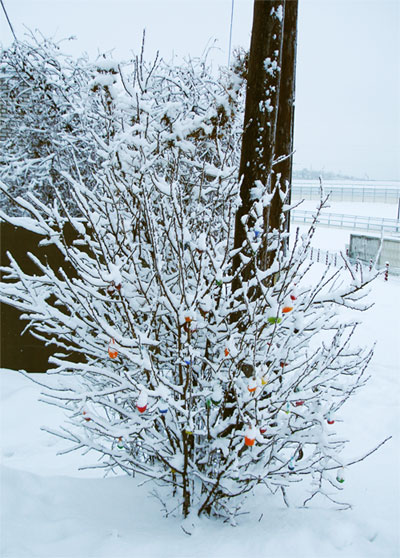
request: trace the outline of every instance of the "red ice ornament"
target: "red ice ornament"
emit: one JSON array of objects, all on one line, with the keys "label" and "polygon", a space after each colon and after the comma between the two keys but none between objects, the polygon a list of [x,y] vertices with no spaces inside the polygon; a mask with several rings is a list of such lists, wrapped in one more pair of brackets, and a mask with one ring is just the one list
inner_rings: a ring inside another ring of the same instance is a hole
[{"label": "red ice ornament", "polygon": [[333,425],[335,422],[336,421],[332,419],[331,413],[328,413],[327,418],[327,422],[329,425]]},{"label": "red ice ornament", "polygon": [[250,427],[246,430],[245,435],[244,442],[246,446],[251,447],[253,446],[255,442],[256,432],[254,428]]},{"label": "red ice ornament", "polygon": [[295,402],[295,406],[298,407],[304,405],[304,400],[300,400],[302,401],[297,401]]},{"label": "red ice ornament", "polygon": [[138,410],[140,413],[144,413],[146,411],[148,402],[148,398],[147,393],[143,390],[140,394],[137,401],[136,405]]},{"label": "red ice ornament", "polygon": [[118,352],[116,348],[114,339],[111,339],[108,349],[108,354],[111,359],[113,359],[117,358],[118,354]]},{"label": "red ice ornament", "polygon": [[295,295],[291,294],[290,297],[291,300],[293,301],[297,300],[297,297]]},{"label": "red ice ornament", "polygon": [[267,426],[265,425],[264,425],[260,427],[260,432],[263,436],[267,430]]},{"label": "red ice ornament", "polygon": [[82,412],[83,417],[84,415],[84,420],[88,422],[92,420],[91,419],[88,415],[87,417],[87,412],[88,411],[84,410]]},{"label": "red ice ornament", "polygon": [[224,353],[225,357],[228,357],[230,353],[228,348],[225,348]]}]

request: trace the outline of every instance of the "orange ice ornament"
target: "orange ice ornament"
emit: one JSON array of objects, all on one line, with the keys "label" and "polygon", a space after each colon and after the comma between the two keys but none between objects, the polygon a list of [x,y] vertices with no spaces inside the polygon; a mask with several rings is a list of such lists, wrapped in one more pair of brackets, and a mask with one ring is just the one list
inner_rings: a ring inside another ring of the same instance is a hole
[{"label": "orange ice ornament", "polygon": [[245,435],[244,442],[246,446],[251,447],[254,445],[257,432],[255,428],[251,427],[250,427],[245,431]]},{"label": "orange ice ornament", "polygon": [[114,339],[111,339],[108,349],[108,354],[111,359],[113,359],[117,358],[118,354],[118,353]]}]

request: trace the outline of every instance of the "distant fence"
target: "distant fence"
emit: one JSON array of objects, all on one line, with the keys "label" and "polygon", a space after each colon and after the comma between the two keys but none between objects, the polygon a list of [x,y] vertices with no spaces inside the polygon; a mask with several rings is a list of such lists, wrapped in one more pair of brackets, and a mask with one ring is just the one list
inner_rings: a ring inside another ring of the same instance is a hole
[{"label": "distant fence", "polygon": [[[322,212],[318,219],[318,225],[340,228],[344,228],[356,230],[365,230],[373,232],[400,233],[400,220],[394,219],[380,218],[364,216],[339,214]],[[295,209],[291,211],[291,221],[298,223],[304,223],[309,224],[313,222],[315,212]]]},{"label": "distant fence", "polygon": [[[400,187],[370,186],[362,186],[362,183],[355,185],[331,185],[327,182],[323,186],[325,195],[330,194],[330,201],[341,201],[381,203],[390,203],[395,204],[399,203],[400,195]],[[292,190],[292,200],[303,199],[310,200],[319,199],[320,195],[320,188],[315,184],[309,183],[299,184],[293,183]]]}]

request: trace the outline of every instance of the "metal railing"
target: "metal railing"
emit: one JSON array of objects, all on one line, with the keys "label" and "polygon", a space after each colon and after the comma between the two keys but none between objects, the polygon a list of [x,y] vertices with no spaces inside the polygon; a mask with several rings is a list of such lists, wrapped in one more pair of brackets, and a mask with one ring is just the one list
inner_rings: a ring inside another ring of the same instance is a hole
[{"label": "metal railing", "polygon": [[[378,186],[365,186],[361,183],[350,185],[341,185],[325,183],[323,187],[325,195],[330,194],[330,201],[343,201],[381,203],[398,203],[400,198],[400,187],[390,186],[392,187]],[[310,183],[300,184],[294,182],[292,186],[292,200],[303,199],[319,199],[320,195],[320,190],[318,185]]]},{"label": "metal railing", "polygon": [[[364,216],[329,213],[322,212],[318,219],[318,224],[320,225],[338,228],[344,228],[358,230],[364,230],[378,232],[394,232],[400,233],[400,220],[394,219],[380,218]],[[296,209],[291,211],[291,221],[298,223],[305,223],[309,224],[313,222],[315,213],[316,212]]]}]

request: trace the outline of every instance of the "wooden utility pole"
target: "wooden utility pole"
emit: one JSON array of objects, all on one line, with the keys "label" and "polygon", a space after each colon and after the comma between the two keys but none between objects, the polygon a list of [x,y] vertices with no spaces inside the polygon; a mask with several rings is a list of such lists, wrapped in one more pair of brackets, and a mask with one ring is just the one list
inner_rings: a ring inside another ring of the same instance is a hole
[{"label": "wooden utility pole", "polygon": [[[254,5],[252,34],[248,65],[247,88],[241,158],[239,172],[241,205],[236,213],[234,248],[239,249],[247,242],[244,218],[249,229],[254,225],[254,218],[249,214],[261,185],[271,193],[276,184],[275,175],[272,174],[273,162],[278,156],[291,154],[293,146],[294,87],[297,25],[297,0],[255,0]],[[264,232],[279,227],[282,204],[275,195],[272,205],[264,207],[263,218]],[[278,171],[281,175],[287,189],[291,179],[291,157],[281,163]],[[233,289],[239,288],[242,281],[246,281],[252,276],[252,266],[248,265],[233,281]],[[266,235],[263,235],[263,247],[260,267],[266,269],[272,260],[267,251]],[[241,261],[240,255],[236,255],[233,260],[233,273],[239,268]]]},{"label": "wooden utility pole", "polygon": [[[295,90],[296,65],[298,0],[288,0],[285,6],[285,12],[282,55],[281,78],[280,85],[278,115],[276,129],[274,159],[285,158],[274,166],[274,174],[272,175],[271,186],[272,192],[276,185],[278,176],[280,188],[287,196],[286,200],[289,204],[291,197],[292,165],[293,142],[294,132]],[[270,229],[279,229],[282,206],[282,199],[277,191],[271,205],[269,224]],[[289,214],[287,214],[286,223],[286,230],[289,230],[290,222]]]}]

